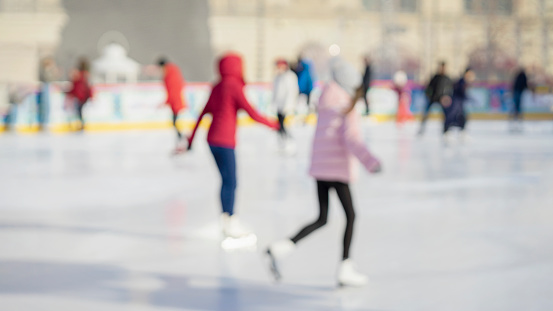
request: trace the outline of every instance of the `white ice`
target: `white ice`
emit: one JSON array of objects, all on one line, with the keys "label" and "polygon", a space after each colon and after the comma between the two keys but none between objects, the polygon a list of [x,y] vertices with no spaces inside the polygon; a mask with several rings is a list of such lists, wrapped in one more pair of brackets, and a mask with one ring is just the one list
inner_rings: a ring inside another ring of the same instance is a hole
[{"label": "white ice", "polygon": [[337,289],[335,275],[341,251],[344,217],[336,198],[332,199],[329,224],[299,243],[297,251],[282,263],[283,282],[274,285],[262,252],[269,242],[291,235],[318,215],[314,181],[307,174],[312,126],[296,126],[292,130],[299,147],[296,157],[282,157],[277,151],[277,135],[260,126],[239,129],[237,210],[242,220],[258,234],[258,249],[223,251],[218,226],[219,203],[218,198],[219,178],[202,130],[191,153],[170,158],[175,136],[171,130],[161,131],[23,135],[9,133],[0,135],[0,310],[114,310],[257,310],[441,310],[553,310],[553,122],[527,122],[522,134],[509,134],[507,123],[499,121],[476,121],[469,123],[470,140],[463,144],[456,141],[445,147],[439,138],[440,124],[431,121],[424,137],[416,138],[417,124],[409,124],[398,130],[393,123],[376,124],[366,120],[363,125],[367,143],[384,164],[381,176],[362,172],[352,188],[357,215],[352,257],[362,271],[370,276],[370,285],[357,289]]}]

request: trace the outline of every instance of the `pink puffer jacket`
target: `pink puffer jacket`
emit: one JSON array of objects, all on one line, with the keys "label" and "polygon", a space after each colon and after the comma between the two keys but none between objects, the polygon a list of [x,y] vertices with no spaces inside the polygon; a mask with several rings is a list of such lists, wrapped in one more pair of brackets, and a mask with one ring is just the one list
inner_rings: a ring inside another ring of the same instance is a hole
[{"label": "pink puffer jacket", "polygon": [[309,174],[318,180],[327,181],[338,181],[347,183],[355,178],[356,166],[356,157],[369,172],[373,172],[379,168],[379,161],[369,152],[362,139],[359,123],[359,117],[354,110],[344,117],[343,112],[347,109],[351,100],[351,96],[335,82],[330,82],[323,89],[318,106],[318,120],[313,145],[311,163]]}]

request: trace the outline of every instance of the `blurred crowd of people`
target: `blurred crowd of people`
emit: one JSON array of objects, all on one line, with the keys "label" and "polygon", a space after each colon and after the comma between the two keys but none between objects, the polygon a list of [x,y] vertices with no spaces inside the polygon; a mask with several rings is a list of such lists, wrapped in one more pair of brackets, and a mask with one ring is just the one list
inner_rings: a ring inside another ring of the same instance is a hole
[{"label": "blurred crowd of people", "polygon": [[[293,153],[294,147],[290,140],[291,136],[286,127],[286,118],[300,109],[304,109],[309,113],[314,112],[313,93],[317,80],[316,73],[312,60],[300,56],[296,61],[290,62],[284,59],[278,59],[275,63],[275,77],[273,83],[273,100],[280,126],[279,135],[282,149]],[[419,135],[423,134],[432,107],[437,106],[443,115],[444,123],[443,133],[446,138],[451,127],[459,127],[463,132],[467,119],[465,106],[471,99],[466,91],[474,83],[475,77],[474,71],[469,68],[458,78],[454,80],[448,75],[446,62],[441,62],[436,73],[429,81],[425,90],[427,102],[422,112]],[[78,120],[75,130],[83,130],[85,126],[84,108],[93,98],[93,89],[90,79],[90,66],[87,58],[80,58],[76,67],[70,74],[70,83],[66,85],[64,109]],[[172,122],[179,138],[183,137],[177,126],[178,115],[187,106],[182,94],[186,84],[179,67],[163,57],[158,60],[157,65],[161,70],[167,94],[166,103],[171,109],[173,116]],[[48,122],[52,83],[60,80],[61,74],[53,58],[47,57],[40,62],[39,73],[40,86],[37,96],[37,121],[41,130]],[[413,118],[411,111],[411,92],[406,72],[398,71],[393,76],[390,87],[397,95],[397,107],[396,122],[400,125]],[[512,88],[511,131],[520,131],[523,114],[523,93],[530,88],[525,69],[521,67],[513,78]],[[3,108],[2,114],[5,127],[9,127],[14,121],[15,114],[11,109],[14,105],[22,102],[24,98],[36,92],[33,87],[17,85],[8,88],[10,106]],[[364,115],[370,115],[370,101],[368,96],[372,83],[373,62],[370,56],[364,56],[363,61],[362,81],[359,86],[360,99],[364,102]]]}]

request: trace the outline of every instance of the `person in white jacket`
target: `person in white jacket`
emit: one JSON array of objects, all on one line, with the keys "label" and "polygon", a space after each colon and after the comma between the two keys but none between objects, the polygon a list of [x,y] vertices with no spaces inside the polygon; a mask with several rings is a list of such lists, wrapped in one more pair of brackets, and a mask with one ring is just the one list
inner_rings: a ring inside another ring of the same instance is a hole
[{"label": "person in white jacket", "polygon": [[277,115],[280,126],[278,133],[280,140],[282,149],[290,152],[293,146],[290,142],[290,134],[286,129],[284,123],[286,116],[293,113],[298,100],[299,90],[298,83],[298,79],[295,73],[291,70],[287,61],[281,59],[276,62],[277,75],[275,77],[273,87],[273,103],[275,106],[277,111]]}]

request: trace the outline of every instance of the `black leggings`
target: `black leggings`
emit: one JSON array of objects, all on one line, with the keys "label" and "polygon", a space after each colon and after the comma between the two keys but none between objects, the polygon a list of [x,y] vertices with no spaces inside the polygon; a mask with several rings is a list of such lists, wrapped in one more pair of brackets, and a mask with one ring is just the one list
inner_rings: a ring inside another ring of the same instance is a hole
[{"label": "black leggings", "polygon": [[307,92],[309,93],[304,93],[306,96],[306,101],[307,99],[306,103],[309,108],[310,106],[310,101],[311,95],[311,91]]},{"label": "black leggings", "polygon": [[341,182],[330,182],[317,180],[320,213],[318,219],[305,227],[294,237],[291,240],[295,243],[304,238],[311,233],[325,225],[327,221],[329,202],[329,193],[331,188],[335,189],[345,211],[347,223],[343,241],[343,258],[344,260],[349,258],[349,251],[352,239],[355,216],[351,194],[348,184]]},{"label": "black leggings", "polygon": [[173,112],[173,125],[177,133],[178,139],[181,139],[182,137],[182,135],[177,126],[178,111],[177,113]]},{"label": "black leggings", "polygon": [[278,131],[279,135],[283,137],[286,137],[287,135],[287,131],[286,131],[284,123],[286,115],[282,112],[278,112],[277,114],[278,120],[280,127]]},{"label": "black leggings", "polygon": [[76,107],[77,116],[79,120],[81,123],[81,129],[84,129],[85,125],[85,123],[83,117],[83,109],[86,102],[82,102],[78,101]]},{"label": "black leggings", "polygon": [[514,91],[513,94],[514,109],[513,111],[512,118],[515,120],[521,120],[522,118],[522,91]]},{"label": "black leggings", "polygon": [[368,116],[369,112],[369,106],[368,95],[369,87],[363,87],[363,97],[365,104],[366,111],[365,112]]}]

